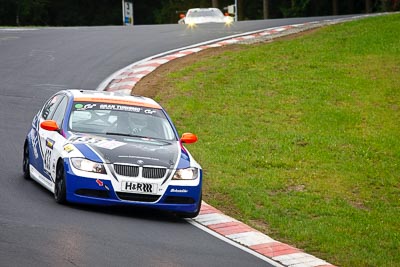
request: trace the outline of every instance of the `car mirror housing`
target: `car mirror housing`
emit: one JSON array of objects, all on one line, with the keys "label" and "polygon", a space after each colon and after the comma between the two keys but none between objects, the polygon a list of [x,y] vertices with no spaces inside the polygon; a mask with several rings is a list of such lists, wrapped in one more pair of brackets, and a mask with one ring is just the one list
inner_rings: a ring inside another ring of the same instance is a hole
[{"label": "car mirror housing", "polygon": [[55,131],[59,130],[59,128],[56,122],[57,121],[51,120],[46,120],[44,121],[40,124],[40,126],[41,128],[48,131]]},{"label": "car mirror housing", "polygon": [[197,142],[198,138],[195,134],[191,133],[183,133],[181,139],[180,139],[182,143],[193,143]]}]

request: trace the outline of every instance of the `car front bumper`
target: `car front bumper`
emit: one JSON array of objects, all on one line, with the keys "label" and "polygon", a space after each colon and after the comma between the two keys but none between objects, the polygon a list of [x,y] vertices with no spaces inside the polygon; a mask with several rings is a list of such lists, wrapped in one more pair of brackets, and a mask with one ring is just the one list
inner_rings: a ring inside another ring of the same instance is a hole
[{"label": "car front bumper", "polygon": [[162,195],[131,193],[115,191],[111,181],[110,180],[89,178],[76,175],[66,167],[66,177],[67,201],[75,203],[98,205],[131,205],[136,206],[149,207],[172,212],[189,213],[195,213],[199,207],[201,199],[202,175],[199,178],[200,180],[197,186],[185,186],[169,185]]}]

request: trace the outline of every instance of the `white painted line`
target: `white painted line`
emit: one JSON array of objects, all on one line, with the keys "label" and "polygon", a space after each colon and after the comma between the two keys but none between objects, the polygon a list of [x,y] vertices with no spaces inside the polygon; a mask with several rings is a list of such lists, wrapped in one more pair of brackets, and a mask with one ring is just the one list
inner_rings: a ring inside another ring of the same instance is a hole
[{"label": "white painted line", "polygon": [[248,248],[229,239],[215,232],[200,224],[192,219],[186,219],[187,222],[200,229],[221,240],[242,250],[269,263],[271,265],[275,267],[286,267],[275,261]]},{"label": "white painted line", "polygon": [[35,31],[40,29],[34,28],[0,28],[0,31]]}]

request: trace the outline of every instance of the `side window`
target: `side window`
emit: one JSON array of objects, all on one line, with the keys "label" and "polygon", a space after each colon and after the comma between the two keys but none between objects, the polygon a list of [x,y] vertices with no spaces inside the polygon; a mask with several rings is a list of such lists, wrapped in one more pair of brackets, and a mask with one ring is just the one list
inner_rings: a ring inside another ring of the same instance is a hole
[{"label": "side window", "polygon": [[63,97],[61,100],[61,101],[56,108],[53,115],[52,115],[51,119],[57,122],[57,125],[61,128],[65,113],[66,108],[68,103],[68,101],[67,97]]},{"label": "side window", "polygon": [[58,104],[62,97],[62,95],[55,95],[55,96],[48,100],[48,101],[45,105],[43,109],[41,114],[42,118],[46,120],[52,118],[49,116],[51,116]]}]

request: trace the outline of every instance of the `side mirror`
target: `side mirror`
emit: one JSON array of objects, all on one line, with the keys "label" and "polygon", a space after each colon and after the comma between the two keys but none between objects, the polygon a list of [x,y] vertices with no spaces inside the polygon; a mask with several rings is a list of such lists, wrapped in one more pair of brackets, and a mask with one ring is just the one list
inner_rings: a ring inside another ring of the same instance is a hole
[{"label": "side mirror", "polygon": [[186,144],[193,143],[197,142],[198,139],[196,135],[191,133],[183,133],[181,139],[180,139],[182,143],[188,143]]},{"label": "side mirror", "polygon": [[46,120],[44,121],[40,124],[40,126],[41,128],[48,131],[55,131],[59,130],[59,128],[56,122],[57,121],[51,120]]}]

